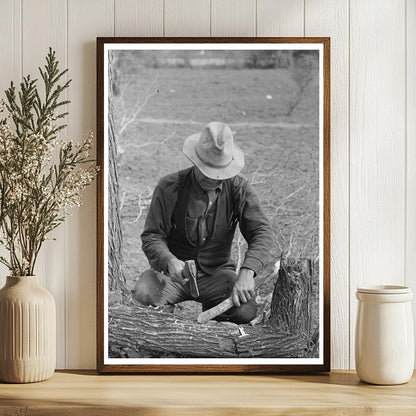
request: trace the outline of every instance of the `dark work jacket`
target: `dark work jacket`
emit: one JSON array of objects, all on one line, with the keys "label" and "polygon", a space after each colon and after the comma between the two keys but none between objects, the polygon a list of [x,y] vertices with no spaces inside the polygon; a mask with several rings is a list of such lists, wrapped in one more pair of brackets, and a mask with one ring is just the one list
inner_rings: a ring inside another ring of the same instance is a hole
[{"label": "dark work jacket", "polygon": [[234,267],[231,258],[231,248],[236,226],[239,222],[240,229],[247,242],[248,246],[242,266],[251,269],[257,274],[264,266],[268,259],[268,255],[273,243],[271,227],[261,207],[252,187],[245,178],[238,176],[225,180],[215,202],[215,206],[210,211],[210,215],[214,215],[213,226],[209,229],[206,240],[200,245],[193,244],[187,233],[187,220],[186,216],[190,192],[193,185],[192,176],[192,167],[162,178],[155,189],[142,236],[142,247],[152,267],[159,271],[167,273],[167,265],[170,259],[176,257],[183,261],[193,259],[197,262],[198,267],[207,273],[211,274],[219,267]]},{"label": "dark work jacket", "polygon": [[230,261],[232,243],[238,218],[235,216],[231,184],[228,180],[224,182],[220,193],[215,202],[215,206],[206,214],[213,217],[211,221],[212,227],[209,227],[207,236],[204,242],[198,245],[191,242],[196,240],[189,235],[189,221],[193,221],[186,214],[188,210],[188,203],[191,190],[193,185],[192,176],[192,170],[179,171],[178,194],[178,200],[173,215],[172,228],[168,238],[168,247],[172,254],[183,261],[191,259],[195,260],[198,266],[207,273],[212,273],[216,268],[227,266],[231,267],[235,265]]}]

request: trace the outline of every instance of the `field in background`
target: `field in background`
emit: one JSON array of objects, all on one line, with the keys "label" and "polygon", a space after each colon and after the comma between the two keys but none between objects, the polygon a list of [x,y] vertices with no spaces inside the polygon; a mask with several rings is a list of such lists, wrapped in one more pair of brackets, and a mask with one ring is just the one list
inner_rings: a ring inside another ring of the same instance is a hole
[{"label": "field in background", "polygon": [[[235,140],[246,154],[246,166],[243,173],[253,184],[274,227],[275,233],[275,246],[270,249],[273,262],[278,259],[282,250],[290,251],[291,255],[311,257],[314,261],[318,255],[318,175],[319,171],[318,154],[318,89],[317,68],[313,69],[313,77],[298,97],[299,83],[293,68],[245,69],[146,68],[128,60],[118,62],[118,86],[114,99],[114,117],[118,132],[120,193],[123,239],[123,264],[128,286],[132,287],[142,271],[150,267],[142,251],[140,238],[152,191],[161,176],[189,166],[189,161],[182,155],[182,145],[187,136],[199,132],[211,121],[220,121],[229,124],[234,133]],[[316,310],[318,298],[318,280],[315,272],[314,286],[314,309]],[[290,111],[297,99],[297,105]]]}]

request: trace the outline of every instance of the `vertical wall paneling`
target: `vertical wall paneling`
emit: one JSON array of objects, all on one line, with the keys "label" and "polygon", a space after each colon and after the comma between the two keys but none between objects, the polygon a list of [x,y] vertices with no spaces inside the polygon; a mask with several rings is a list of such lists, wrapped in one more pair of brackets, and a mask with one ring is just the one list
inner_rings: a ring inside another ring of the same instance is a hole
[{"label": "vertical wall paneling", "polygon": [[164,5],[164,35],[168,37],[172,36],[187,37],[205,37],[210,36],[210,0],[165,0]]},{"label": "vertical wall paneling", "polygon": [[[5,98],[4,92],[9,86],[11,81],[18,85],[21,78],[21,0],[1,0],[0,27],[0,100]],[[0,263],[0,288],[5,284],[5,277],[9,274],[6,266]],[[1,249],[0,254],[8,258],[6,250]]]},{"label": "vertical wall paneling", "polygon": [[350,364],[354,368],[354,337],[357,301],[355,299],[356,286],[386,283],[404,284],[405,234],[405,48],[404,30],[405,12],[405,1],[387,0],[381,2],[376,0],[366,1],[351,0],[351,18],[350,47],[351,53],[350,102],[350,282],[351,309]]},{"label": "vertical wall paneling", "polygon": [[416,228],[416,0],[406,0],[407,10],[406,9],[407,22],[406,26],[407,32],[406,37],[407,55],[406,83],[407,101],[407,115],[406,119],[407,123],[407,161],[406,165],[407,169],[407,187],[406,232],[406,285],[410,286],[414,292],[413,307],[415,330],[416,332]]},{"label": "vertical wall paneling", "polygon": [[304,36],[304,0],[293,0],[289,1],[283,0],[257,0],[257,36],[264,37]]},{"label": "vertical wall paneling", "polygon": [[[78,142],[90,129],[95,129],[95,37],[100,36],[266,36],[331,36],[332,92],[331,118],[332,244],[331,332],[333,368],[354,368],[354,349],[356,309],[355,291],[357,286],[388,282],[409,285],[416,291],[416,108],[416,0],[291,0],[0,0],[0,97],[12,78],[18,84],[22,75],[29,73],[38,78],[38,66],[42,65],[49,46],[55,49],[62,68],[68,67],[72,82],[68,95],[70,100],[68,126],[61,134]],[[45,241],[36,270],[42,284],[54,294],[57,307],[57,368],[95,368],[95,184],[85,192],[82,207],[75,211],[68,221],[51,235],[57,241]],[[5,269],[0,267],[0,285],[4,284]],[[413,308],[416,320],[416,300]]]},{"label": "vertical wall paneling", "polygon": [[256,36],[256,0],[211,0],[211,36],[218,37],[224,36],[237,37],[252,37]]},{"label": "vertical wall paneling", "polygon": [[14,9],[13,11],[14,4],[13,0],[2,0],[1,4],[2,12],[0,15],[0,99],[5,99],[4,91],[9,85],[10,81],[14,78],[13,57],[14,43]]},{"label": "vertical wall paneling", "polygon": [[21,0],[1,0],[0,27],[0,97],[1,99],[5,98],[4,90],[8,88],[12,79],[17,85],[20,81],[21,73]]},{"label": "vertical wall paneling", "polygon": [[155,37],[163,36],[163,0],[115,0],[115,36]]},{"label": "vertical wall paneling", "polygon": [[331,183],[331,319],[331,366],[335,369],[342,369],[349,368],[349,237],[349,119],[348,115],[349,103],[349,15],[348,2],[341,0],[306,0],[305,7],[305,36],[331,36]]},{"label": "vertical wall paneling", "polygon": [[[96,188],[95,183],[84,191],[82,208],[75,210],[68,222],[68,243],[70,250],[67,254],[67,268],[68,272],[67,289],[67,368],[95,368],[96,331],[96,220]],[[68,0],[68,62],[70,70],[69,76],[72,80],[69,95],[69,137],[75,142],[79,142],[91,131],[95,131],[96,113],[96,36],[112,36],[114,32],[114,0]]]},{"label": "vertical wall paneling", "polygon": [[[60,63],[61,70],[67,67],[67,33],[66,0],[39,0],[35,2],[28,0],[23,0],[22,7],[22,34],[23,40],[22,45],[23,63],[22,68],[24,76],[29,73],[39,80],[38,84],[42,86],[38,67],[44,65],[49,46],[53,48]],[[66,317],[65,294],[66,267],[67,257],[67,225],[63,224],[49,235],[49,240],[55,237],[56,241],[45,240],[39,257],[36,272],[41,283],[53,294],[56,303],[57,317],[57,368],[64,368],[66,354],[65,341],[66,337],[65,328]],[[67,128],[61,131],[62,136],[67,135]]]}]

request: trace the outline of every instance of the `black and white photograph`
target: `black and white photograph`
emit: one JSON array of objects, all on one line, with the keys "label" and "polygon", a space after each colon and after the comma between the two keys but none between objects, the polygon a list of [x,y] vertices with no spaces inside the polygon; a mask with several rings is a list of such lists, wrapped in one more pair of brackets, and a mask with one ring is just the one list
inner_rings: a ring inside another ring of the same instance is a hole
[{"label": "black and white photograph", "polygon": [[329,293],[324,293],[326,269],[329,265],[329,229],[324,230],[325,195],[324,160],[329,158],[329,137],[324,140],[324,121],[329,110],[324,104],[324,44],[312,39],[308,42],[203,42],[102,42],[101,70],[102,102],[98,104],[103,135],[99,152],[102,156],[101,181],[102,214],[98,246],[100,284],[97,317],[102,336],[99,341],[103,368],[157,370],[166,366],[187,366],[195,371],[201,368],[252,368],[262,369],[319,368],[326,362],[325,339],[324,303],[329,303]]}]

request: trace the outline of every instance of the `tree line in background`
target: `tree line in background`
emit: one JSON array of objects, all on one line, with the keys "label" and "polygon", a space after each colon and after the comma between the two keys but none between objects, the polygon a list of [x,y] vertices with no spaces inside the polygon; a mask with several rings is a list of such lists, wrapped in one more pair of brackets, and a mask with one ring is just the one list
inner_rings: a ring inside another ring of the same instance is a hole
[{"label": "tree line in background", "polygon": [[319,57],[317,50],[246,50],[242,51],[238,50],[186,50],[174,51],[170,50],[154,51],[121,51],[119,56],[120,60],[134,61],[135,65],[151,68],[212,68],[235,69],[270,69],[277,68],[310,67],[310,69],[317,66]]}]

